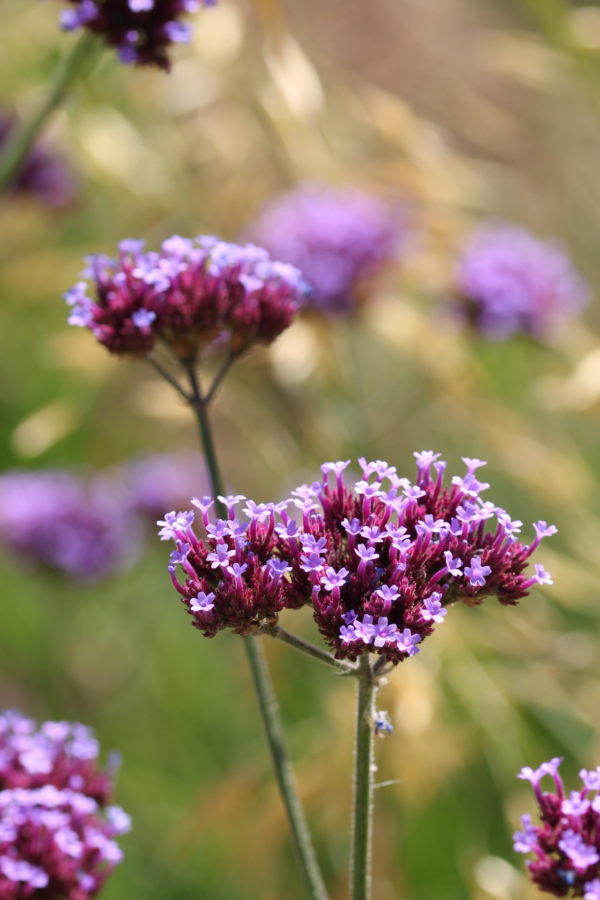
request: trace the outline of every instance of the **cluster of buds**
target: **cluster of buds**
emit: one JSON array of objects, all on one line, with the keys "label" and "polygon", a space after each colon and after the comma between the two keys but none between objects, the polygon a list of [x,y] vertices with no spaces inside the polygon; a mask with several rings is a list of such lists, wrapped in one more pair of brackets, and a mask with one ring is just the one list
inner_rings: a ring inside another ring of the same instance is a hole
[{"label": "cluster of buds", "polygon": [[[160,537],[177,542],[169,566],[172,581],[193,619],[193,624],[209,637],[228,627],[243,635],[275,619],[282,608],[295,609],[310,603],[317,626],[337,658],[355,660],[363,653],[375,652],[394,664],[419,652],[418,644],[443,622],[447,605],[461,600],[472,606],[490,595],[496,595],[502,604],[515,605],[534,584],[552,583],[549,573],[538,563],[530,576],[524,570],[542,538],[557,531],[543,522],[535,524],[536,538],[529,547],[516,538],[523,524],[479,495],[490,486],[476,479],[475,470],[486,463],[466,458],[467,474],[454,477],[450,486],[444,486],[445,463],[431,450],[415,454],[418,467],[415,485],[385,462],[359,460],[364,475],[350,490],[342,476],[350,461],[322,464],[323,480],[297,488],[290,499],[280,503],[257,504],[249,500],[243,511],[250,523],[239,522],[234,509],[247,498],[240,496],[219,498],[228,510],[228,518],[210,522],[211,497],[191,501],[201,512],[205,536],[199,540],[193,528],[195,511],[167,514],[161,524]],[[177,578],[177,565],[182,568],[186,579],[182,585]],[[486,531],[486,523],[495,516],[496,528]],[[290,503],[297,512],[288,514]]]},{"label": "cluster of buds", "polygon": [[217,0],[68,0],[70,6],[61,13],[61,26],[66,32],[84,28],[101,37],[112,47],[116,48],[119,58],[123,63],[155,66],[168,71],[170,64],[167,54],[169,46],[174,43],[189,43],[192,33],[191,26],[179,20],[184,14],[197,12],[201,6],[214,6]]},{"label": "cluster of buds", "polygon": [[483,226],[471,237],[458,261],[455,276],[455,292],[458,299],[460,314],[466,317],[489,338],[502,341],[516,332],[523,332],[537,339],[544,339],[554,334],[565,317],[579,313],[589,302],[590,289],[574,267],[558,241],[540,241],[524,229],[489,224]]},{"label": "cluster of buds", "polygon": [[[557,771],[562,759],[556,758],[534,770],[524,767],[518,777],[531,782],[539,808],[540,825],[533,824],[530,815],[521,816],[523,830],[514,834],[514,850],[521,853],[533,853],[535,858],[528,861],[527,865],[533,882],[543,890],[558,897],[582,897],[586,900],[600,900],[600,794],[592,795],[600,790],[600,767],[594,771],[581,770],[582,789],[565,796],[562,781]],[[545,775],[553,777],[556,793],[541,792],[540,782]]]},{"label": "cluster of buds", "polygon": [[348,316],[354,312],[365,282],[378,274],[385,264],[401,258],[405,249],[409,232],[404,209],[352,187],[336,187],[315,183],[305,183],[268,203],[249,229],[252,238],[276,257],[299,268],[312,288],[309,306],[329,316]]},{"label": "cluster of buds", "polygon": [[43,897],[51,900],[85,900],[97,894],[104,882],[122,858],[122,852],[113,838],[130,830],[130,820],[120,807],[107,805],[113,790],[111,774],[97,768],[98,744],[88,728],[76,723],[46,721],[38,731],[35,722],[13,710],[0,715],[0,900],[20,900],[27,897]]},{"label": "cluster of buds", "polygon": [[228,337],[231,355],[238,356],[254,343],[270,343],[291,323],[309,291],[299,271],[291,266],[271,260],[267,252],[252,245],[240,246],[223,242],[214,237],[199,237],[194,240],[174,236],[163,243],[160,253],[144,251],[144,241],[124,240],[119,247],[119,259],[112,260],[101,254],[87,258],[88,267],[81,276],[93,278],[96,300],[87,297],[87,284],[81,281],[67,292],[66,299],[71,309],[69,324],[88,328],[111,353],[141,357],[151,352],[159,338],[165,341],[187,365],[194,361],[202,344],[208,344],[219,338]]}]

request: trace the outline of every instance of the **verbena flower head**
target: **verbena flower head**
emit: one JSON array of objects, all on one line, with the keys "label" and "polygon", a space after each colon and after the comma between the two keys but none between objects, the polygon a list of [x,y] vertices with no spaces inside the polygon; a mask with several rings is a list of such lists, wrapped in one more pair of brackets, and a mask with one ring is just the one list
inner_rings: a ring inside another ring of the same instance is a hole
[{"label": "verbena flower head", "polygon": [[69,6],[61,13],[61,26],[66,32],[84,28],[102,37],[112,47],[116,48],[120,60],[124,63],[155,66],[169,71],[170,63],[167,53],[172,43],[189,43],[193,31],[189,24],[180,20],[184,14],[197,12],[201,6],[214,6],[217,0],[67,0]]},{"label": "verbena flower head", "polygon": [[[582,897],[586,900],[600,900],[600,796],[596,793],[600,788],[600,768],[594,771],[581,770],[582,788],[566,796],[558,770],[561,760],[557,758],[548,763],[543,763],[536,771],[526,766],[517,777],[531,782],[539,808],[540,824],[534,824],[528,814],[522,817],[523,830],[514,833],[514,848],[516,852],[534,855],[526,862],[532,881],[542,890],[558,897]],[[554,792],[542,792],[541,782],[546,775],[553,779]]]},{"label": "verbena flower head", "polygon": [[309,305],[327,315],[350,315],[356,307],[361,284],[378,272],[384,263],[400,257],[405,246],[408,228],[405,213],[398,208],[353,187],[336,187],[314,183],[305,183],[267,204],[257,220],[250,228],[253,238],[277,258],[296,266],[302,271],[312,289]]},{"label": "verbena flower head", "polygon": [[0,899],[7,900],[36,897],[52,900],[84,900],[97,894],[108,876],[122,859],[122,852],[113,838],[130,830],[130,820],[120,807],[108,806],[113,790],[111,772],[99,770],[97,762],[99,747],[89,728],[76,723],[46,721],[38,730],[34,721],[13,710],[0,714]]},{"label": "verbena flower head", "polygon": [[590,288],[575,270],[559,241],[541,241],[524,229],[496,224],[486,224],[473,234],[467,243],[458,261],[455,274],[455,290],[464,312],[486,336],[496,340],[503,340],[520,331],[539,339],[548,338],[564,318],[579,313],[589,302]]},{"label": "verbena flower head", "polygon": [[45,564],[75,579],[93,581],[115,572],[137,560],[139,545],[136,522],[113,486],[105,479],[99,477],[85,481],[68,472],[56,470],[29,471],[13,471],[0,476],[0,542],[18,559]]},{"label": "verbena flower head", "polygon": [[[41,146],[36,144],[26,155],[9,188],[14,195],[35,197],[42,205],[52,208],[63,207],[75,198],[75,182],[66,162]],[[17,124],[15,119],[0,113],[0,152]]]},{"label": "verbena flower head", "polygon": [[255,342],[269,343],[288,327],[304,301],[308,289],[299,271],[292,266],[271,260],[267,252],[253,245],[240,246],[223,242],[214,237],[201,237],[191,240],[175,236],[164,242],[160,252],[144,252],[142,241],[128,240],[120,243],[118,259],[111,259],[101,254],[89,258],[83,277],[92,278],[94,299],[87,296],[88,285],[81,281],[65,295],[70,308],[69,324],[89,328],[111,353],[142,356],[150,352],[159,338],[164,339],[187,362],[194,359],[200,346],[227,335],[232,353],[237,356]]},{"label": "verbena flower head", "polygon": [[128,494],[128,504],[135,512],[154,520],[164,512],[165,508],[186,503],[193,492],[202,492],[207,482],[205,461],[199,452],[189,450],[180,452],[148,454],[132,460],[119,467],[116,474],[117,480],[122,479],[124,491]]},{"label": "verbena flower head", "polygon": [[[161,538],[176,541],[169,568],[173,583],[193,618],[193,625],[209,638],[225,627],[243,635],[275,619],[283,608],[295,609],[311,604],[317,626],[338,659],[355,659],[363,653],[374,652],[396,663],[419,652],[421,642],[443,623],[447,605],[461,600],[470,605],[479,604],[487,596],[495,594],[504,605],[515,605],[534,584],[545,582],[547,573],[524,574],[530,557],[544,536],[555,533],[555,527],[538,522],[535,539],[529,547],[516,540],[521,524],[479,495],[489,487],[475,476],[480,460],[464,459],[468,472],[444,486],[444,464],[434,452],[417,453],[417,478],[413,485],[385,462],[359,460],[364,475],[350,490],[342,480],[349,461],[323,464],[321,480],[294,490],[290,499],[278,504],[257,504],[242,497],[222,498],[228,510],[228,520],[211,521],[212,500],[193,498],[194,511],[167,514],[161,522]],[[193,526],[196,516],[204,533],[199,539]],[[183,570],[183,585],[177,578],[178,567]]]}]

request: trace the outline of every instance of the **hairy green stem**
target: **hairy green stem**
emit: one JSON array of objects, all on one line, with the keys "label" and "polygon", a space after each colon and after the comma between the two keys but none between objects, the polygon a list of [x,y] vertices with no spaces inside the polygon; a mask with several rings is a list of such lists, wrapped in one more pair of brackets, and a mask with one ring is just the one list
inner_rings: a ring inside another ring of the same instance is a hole
[{"label": "hairy green stem", "polygon": [[354,801],[352,831],[350,880],[351,884],[351,900],[369,900],[371,892],[371,853],[374,765],[374,701],[376,685],[367,655],[363,655],[360,660],[361,675],[357,684],[357,706],[354,787]]},{"label": "hairy green stem", "polygon": [[263,626],[262,631],[266,634],[287,644],[295,649],[324,663],[336,671],[337,674],[356,676],[359,670],[356,666],[336,659],[333,655],[326,651],[285,630],[279,624]]},{"label": "hairy green stem", "polygon": [[[242,639],[250,667],[277,781],[288,816],[294,842],[310,895],[311,900],[329,900],[321,874],[301,803],[297,793],[292,769],[286,748],[278,706],[264,654],[258,639],[251,635]],[[208,412],[208,401],[203,398],[196,370],[191,365],[187,368],[192,394],[190,404],[196,413],[202,445],[204,450],[217,509],[222,516],[226,514],[224,507],[217,497],[224,494]]]},{"label": "hairy green stem", "polygon": [[301,803],[298,797],[292,769],[287,753],[278,707],[262,648],[257,638],[249,636],[243,639],[252,674],[278,784],[287,812],[295,844],[311,898],[315,900],[327,900],[327,892],[319,868]]},{"label": "hairy green stem", "polygon": [[28,152],[50,116],[66,97],[69,87],[78,75],[96,59],[95,47],[98,43],[98,38],[85,30],[59,68],[56,79],[47,97],[32,119],[21,127],[17,126],[7,142],[0,156],[0,193],[7,189],[17,174]]}]

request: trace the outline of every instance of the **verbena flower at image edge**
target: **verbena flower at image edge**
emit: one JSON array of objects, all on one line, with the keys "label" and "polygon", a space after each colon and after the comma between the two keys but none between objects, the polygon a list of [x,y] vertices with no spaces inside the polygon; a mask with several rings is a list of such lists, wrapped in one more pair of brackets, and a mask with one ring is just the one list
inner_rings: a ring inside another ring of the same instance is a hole
[{"label": "verbena flower at image edge", "polygon": [[[514,833],[514,848],[516,852],[535,855],[526,862],[531,879],[540,889],[557,897],[571,896],[582,897],[586,900],[600,900],[600,794],[600,766],[594,771],[580,770],[582,788],[566,796],[558,770],[562,759],[556,758],[543,764],[536,770],[524,766],[518,777],[532,784],[539,809],[540,825],[534,824],[529,814],[521,817],[523,831]],[[556,793],[543,792],[540,784],[546,775],[554,780]]]},{"label": "verbena flower at image edge", "polygon": [[[169,565],[171,579],[193,619],[193,625],[209,638],[225,628],[247,635],[264,622],[274,622],[281,610],[311,605],[317,626],[337,658],[354,660],[364,652],[375,652],[396,663],[419,652],[419,644],[444,622],[448,605],[461,600],[470,605],[481,603],[485,596],[496,595],[504,605],[515,605],[534,584],[553,584],[543,565],[535,563],[533,575],[524,573],[531,556],[545,536],[555,534],[556,528],[540,521],[535,526],[536,537],[529,547],[517,539],[523,524],[479,495],[489,487],[474,474],[485,462],[465,458],[467,474],[453,477],[450,486],[444,486],[445,463],[432,451],[417,452],[417,477],[414,485],[385,462],[359,461],[364,475],[350,490],[342,478],[349,461],[322,464],[322,480],[298,488],[282,503],[257,504],[241,495],[221,498],[228,510],[228,520],[210,521],[209,512],[214,503],[210,497],[192,499],[195,510],[168,514],[159,522],[161,539],[176,541]],[[193,526],[198,512],[204,534],[199,538]],[[495,518],[497,527],[488,530],[488,521]],[[249,523],[237,517],[239,507]]]},{"label": "verbena flower at image edge", "polygon": [[348,316],[356,310],[359,292],[365,280],[377,274],[385,264],[400,260],[404,254],[410,232],[405,209],[397,204],[392,204],[353,187],[335,187],[327,184],[304,183],[268,202],[247,230],[252,238],[276,257],[299,268],[313,290],[307,306],[329,316]]},{"label": "verbena flower at image edge", "polygon": [[223,242],[212,236],[201,236],[193,240],[175,236],[163,242],[160,252],[144,252],[144,241],[130,240],[120,242],[118,259],[111,259],[102,254],[88,257],[83,277],[92,279],[96,299],[87,296],[88,284],[79,281],[64,297],[71,308],[69,324],[90,329],[99,341],[112,353],[142,357],[151,352],[159,339],[166,342],[181,359],[188,363],[195,359],[202,346],[227,337],[232,355],[239,355],[254,343],[270,343],[290,324],[305,301],[309,290],[299,271],[290,265],[271,260],[266,251],[252,245],[240,246]]},{"label": "verbena flower at image edge", "polygon": [[90,729],[77,723],[47,721],[38,729],[34,721],[14,710],[0,713],[0,899],[11,900],[38,896],[52,900],[87,900],[97,894],[110,874],[122,859],[122,852],[113,838],[130,830],[130,818],[120,807],[108,805],[113,791],[112,771],[98,769],[99,746]]},{"label": "verbena flower at image edge", "polygon": [[471,321],[485,336],[494,340],[503,340],[518,332],[523,332],[539,340],[544,340],[554,335],[566,318],[578,314],[589,304],[590,287],[575,270],[560,242],[548,240],[542,241],[524,229],[496,223],[486,223],[471,235],[460,254],[456,266],[454,282],[458,313]]},{"label": "verbena flower at image edge", "polygon": [[187,43],[191,40],[192,28],[189,23],[180,20],[183,15],[196,12],[202,7],[214,6],[218,0],[67,0],[69,6],[62,11],[60,20],[62,29],[66,31],[75,31],[83,28],[102,37],[110,46],[116,48],[121,63],[155,66],[165,70],[171,68],[167,53],[171,44]]}]

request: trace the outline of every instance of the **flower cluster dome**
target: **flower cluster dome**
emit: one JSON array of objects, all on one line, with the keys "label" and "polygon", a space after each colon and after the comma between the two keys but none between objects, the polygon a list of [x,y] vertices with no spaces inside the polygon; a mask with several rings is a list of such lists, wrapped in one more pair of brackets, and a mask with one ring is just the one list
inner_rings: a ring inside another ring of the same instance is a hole
[{"label": "flower cluster dome", "polygon": [[[514,833],[514,848],[516,852],[535,855],[527,863],[531,878],[540,889],[557,897],[582,897],[586,900],[600,900],[600,792],[600,767],[593,771],[581,770],[582,788],[566,797],[558,770],[562,759],[556,758],[534,770],[529,767],[523,768],[518,777],[531,782],[539,808],[540,825],[533,824],[530,814],[521,817],[523,830]],[[545,775],[554,780],[555,792],[549,793],[541,791],[541,782]]]},{"label": "flower cluster dome", "polygon": [[486,224],[472,235],[458,260],[455,275],[455,290],[461,309],[486,336],[496,340],[504,340],[514,333],[521,331],[537,339],[544,339],[553,333],[564,318],[579,313],[589,302],[590,288],[575,269],[558,241],[541,241],[524,229],[496,224]]},{"label": "flower cluster dome", "polygon": [[[486,463],[465,458],[467,474],[453,477],[451,486],[444,486],[445,464],[435,452],[417,452],[417,477],[414,485],[384,461],[359,460],[364,476],[350,489],[344,482],[344,472],[350,461],[322,464],[322,480],[297,488],[290,499],[276,504],[247,502],[243,511],[249,522],[236,518],[236,507],[247,499],[241,495],[218,499],[228,508],[228,519],[210,520],[211,497],[191,500],[201,514],[204,534],[200,539],[193,528],[196,511],[168,513],[160,523],[160,538],[176,541],[169,566],[172,581],[193,619],[193,625],[209,638],[225,627],[244,635],[275,619],[282,609],[312,605],[317,626],[337,658],[354,660],[364,652],[375,652],[396,663],[419,652],[418,644],[444,621],[447,605],[461,600],[470,605],[479,604],[485,596],[496,595],[502,604],[515,605],[534,584],[553,583],[542,565],[535,563],[533,575],[524,574],[528,561],[544,536],[556,533],[556,527],[537,522],[535,539],[529,547],[517,539],[522,523],[479,495],[490,486],[478,480],[475,471]],[[184,584],[177,578],[177,567],[183,569]],[[495,517],[495,529],[486,524]]]},{"label": "flower cluster dome", "polygon": [[385,263],[400,258],[404,252],[408,233],[406,214],[404,210],[353,187],[337,187],[315,183],[305,183],[266,204],[258,219],[248,228],[252,238],[276,257],[297,267],[302,271],[312,290],[309,306],[327,315],[336,316],[349,315],[355,310],[362,282],[378,273]]},{"label": "flower cluster dome", "polygon": [[214,6],[217,0],[67,0],[69,6],[61,13],[61,26],[66,32],[84,28],[103,37],[110,46],[116,48],[120,60],[125,63],[155,66],[169,71],[170,65],[167,52],[172,43],[189,43],[192,33],[191,26],[180,19],[184,14],[197,12],[201,6]]},{"label": "flower cluster dome", "polygon": [[255,342],[270,343],[289,325],[305,300],[308,289],[299,271],[292,266],[271,260],[266,251],[253,245],[239,246],[206,236],[192,240],[175,236],[163,242],[161,252],[144,252],[144,241],[126,240],[119,245],[119,258],[114,260],[101,254],[87,258],[88,267],[81,275],[93,279],[95,299],[87,297],[87,282],[78,282],[65,296],[70,309],[69,324],[90,329],[101,343],[112,353],[142,356],[149,354],[159,338],[165,340],[185,362],[193,361],[201,342],[208,343],[225,334],[229,336],[231,352],[237,356]]},{"label": "flower cluster dome", "polygon": [[130,830],[130,818],[120,807],[108,805],[113,789],[111,773],[97,768],[98,743],[88,728],[76,723],[46,721],[38,730],[35,722],[16,711],[8,711],[0,715],[0,899],[11,900],[38,896],[52,900],[85,900],[97,894],[104,882],[122,858],[122,852],[113,838]]}]

